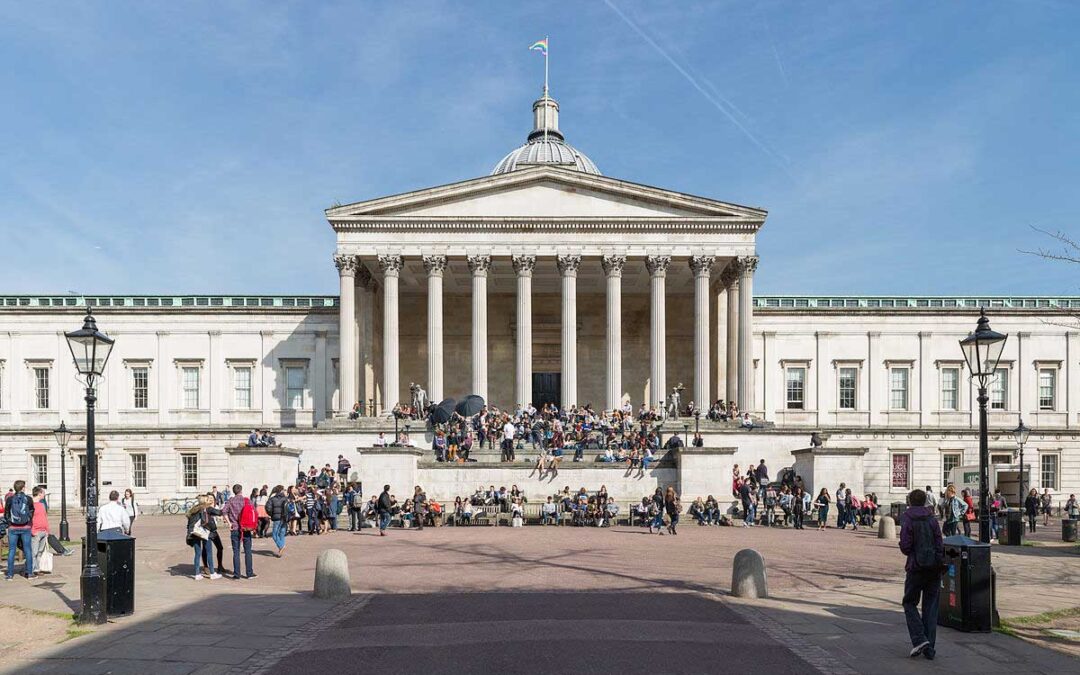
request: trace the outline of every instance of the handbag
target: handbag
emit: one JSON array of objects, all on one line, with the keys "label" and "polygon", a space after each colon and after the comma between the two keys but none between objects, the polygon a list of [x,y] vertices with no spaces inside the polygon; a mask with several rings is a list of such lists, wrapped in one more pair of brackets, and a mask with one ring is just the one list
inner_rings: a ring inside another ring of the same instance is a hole
[{"label": "handbag", "polygon": [[209,530],[203,526],[202,522],[200,521],[195,523],[192,529],[191,534],[196,537],[202,540],[207,540],[210,536]]},{"label": "handbag", "polygon": [[34,572],[52,573],[53,569],[53,553],[47,549],[34,560]]}]

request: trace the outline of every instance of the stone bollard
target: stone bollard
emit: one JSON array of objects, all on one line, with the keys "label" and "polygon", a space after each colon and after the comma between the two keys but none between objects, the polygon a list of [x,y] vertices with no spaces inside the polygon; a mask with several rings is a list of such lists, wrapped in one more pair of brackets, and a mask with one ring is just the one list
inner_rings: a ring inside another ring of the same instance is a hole
[{"label": "stone bollard", "polygon": [[744,549],[737,552],[734,559],[731,590],[732,594],[737,597],[748,598],[768,598],[765,563],[763,557],[754,549]]},{"label": "stone bollard", "polygon": [[894,540],[896,539],[896,521],[890,516],[885,516],[879,519],[878,536],[879,539]]},{"label": "stone bollard", "polygon": [[351,587],[347,556],[341,549],[328,549],[321,552],[317,558],[314,587],[314,594],[316,598],[322,599],[339,600],[347,598],[351,595]]}]

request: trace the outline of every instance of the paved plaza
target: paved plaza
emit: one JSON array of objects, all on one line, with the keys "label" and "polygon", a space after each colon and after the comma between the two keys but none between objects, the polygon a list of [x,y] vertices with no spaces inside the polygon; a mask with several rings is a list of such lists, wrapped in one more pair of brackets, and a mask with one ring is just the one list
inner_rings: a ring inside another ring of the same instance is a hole
[{"label": "paved plaza", "polygon": [[[936,662],[907,659],[908,643],[899,604],[903,563],[895,542],[878,540],[873,532],[682,527],[678,536],[650,536],[638,528],[486,527],[395,530],[383,539],[371,532],[290,537],[284,559],[273,557],[269,540],[256,540],[256,580],[192,580],[191,550],[183,544],[183,520],[163,515],[137,520],[137,614],[58,644],[41,643],[0,657],[5,672],[148,673],[296,672],[297,666],[375,668],[390,672],[482,672],[513,669],[524,672],[743,672],[750,664],[775,672],[993,672],[1075,673],[1076,659],[1002,633],[980,635],[940,629]],[[1075,548],[1056,543],[1052,527],[1037,534],[1035,547],[994,547],[1001,612],[1007,619],[1080,606],[1080,556]],[[66,613],[78,605],[78,557],[58,558],[55,573],[32,583],[19,578],[4,585],[3,605]],[[311,598],[316,555],[330,546],[348,553],[354,597],[340,605]],[[761,552],[767,561],[771,599],[748,601],[728,596],[734,552],[749,546]],[[232,564],[226,541],[226,567]]]}]

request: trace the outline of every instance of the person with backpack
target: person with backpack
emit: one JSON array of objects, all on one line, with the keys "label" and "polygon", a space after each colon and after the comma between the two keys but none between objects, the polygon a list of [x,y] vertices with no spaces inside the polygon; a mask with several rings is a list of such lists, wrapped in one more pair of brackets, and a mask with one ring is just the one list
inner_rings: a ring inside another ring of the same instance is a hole
[{"label": "person with backpack", "polygon": [[281,559],[285,547],[288,522],[287,504],[288,498],[282,485],[276,485],[266,504],[266,511],[272,523],[271,536],[278,550],[277,557]]},{"label": "person with backpack", "polygon": [[349,516],[349,532],[360,531],[365,503],[362,494],[355,483],[348,483],[347,488],[344,494],[344,502],[347,508]]},{"label": "person with backpack", "polygon": [[4,518],[7,525],[7,532],[9,549],[5,579],[11,581],[14,577],[14,570],[16,551],[21,546],[24,558],[24,574],[27,579],[34,579],[33,555],[32,550],[32,525],[35,508],[34,504],[29,495],[24,492],[25,481],[19,480],[13,484],[13,492],[6,497],[4,505]]},{"label": "person with backpack", "polygon": [[252,536],[258,525],[255,508],[251,500],[243,496],[241,484],[233,484],[232,489],[233,495],[226,503],[222,510],[230,525],[230,535],[233,558],[233,580],[240,580],[240,547],[244,548],[244,559],[247,579],[253,579],[258,576],[253,572],[252,545]]},{"label": "person with backpack", "polygon": [[347,483],[348,473],[351,468],[351,464],[348,459],[339,454],[337,464],[337,473],[341,484],[344,485]]},{"label": "person with backpack", "polygon": [[[941,578],[944,566],[943,536],[934,512],[926,506],[927,496],[923,490],[915,489],[908,496],[908,508],[901,516],[900,549],[906,557],[904,591],[902,602],[909,635],[913,646],[909,655],[913,658],[920,656],[932,661],[936,654],[936,631]],[[921,616],[918,610],[921,597]]]}]

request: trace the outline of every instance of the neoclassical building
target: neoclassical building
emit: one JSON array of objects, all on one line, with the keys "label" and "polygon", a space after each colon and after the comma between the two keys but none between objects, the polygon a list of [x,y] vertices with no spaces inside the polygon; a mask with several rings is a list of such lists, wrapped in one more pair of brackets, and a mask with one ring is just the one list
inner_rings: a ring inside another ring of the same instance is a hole
[{"label": "neoclassical building", "polygon": [[[763,426],[750,432],[702,420],[668,420],[664,433],[690,433],[699,424],[707,446],[675,454],[642,477],[591,463],[569,466],[568,484],[607,487],[627,499],[671,483],[685,494],[727,494],[731,467],[765,459],[775,468],[793,466],[813,485],[835,488],[840,480],[892,502],[913,486],[943,485],[952,469],[976,463],[977,406],[957,342],[974,328],[979,311],[985,308],[995,329],[1010,335],[990,396],[992,457],[998,481],[1016,480],[1011,430],[1021,416],[1035,431],[1025,451],[1030,484],[1062,495],[1080,488],[1080,342],[1065,313],[1080,307],[1080,298],[753,296],[757,238],[767,211],[607,177],[560,132],[558,103],[545,94],[533,104],[533,127],[525,142],[497,163],[490,176],[331,208],[325,214],[337,237],[332,259],[340,283],[338,296],[0,296],[0,483],[23,479],[59,490],[60,460],[50,432],[61,421],[81,429],[83,402],[62,332],[78,327],[88,305],[117,344],[99,393],[98,422],[102,486],[133,487],[146,504],[237,481],[247,485],[290,481],[298,465],[323,464],[347,453],[365,484],[425,485],[435,497],[450,498],[481,485],[518,483],[535,491],[549,490],[523,464],[440,465],[431,460],[422,423],[410,423],[417,448],[372,449],[376,434],[395,429],[388,412],[418,384],[436,401],[476,393],[504,409],[528,402],[610,408],[625,402],[659,405],[679,389],[683,403],[734,400]],[[265,451],[237,447],[252,427],[276,429],[284,448]],[[69,492],[77,498],[86,441],[76,435],[66,476]],[[823,448],[807,448],[811,430],[827,438]],[[360,401],[362,419],[347,421],[344,413]]]}]

